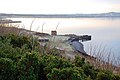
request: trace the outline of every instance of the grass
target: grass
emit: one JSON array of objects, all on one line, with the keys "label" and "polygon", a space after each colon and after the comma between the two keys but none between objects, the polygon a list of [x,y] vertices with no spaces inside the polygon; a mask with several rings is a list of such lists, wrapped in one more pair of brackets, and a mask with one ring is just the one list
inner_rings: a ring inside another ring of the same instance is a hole
[{"label": "grass", "polygon": [[[116,57],[115,58],[113,51],[112,53],[112,49],[108,49],[110,50],[108,51],[106,46],[100,45],[96,45],[90,44],[88,47],[87,53],[90,54],[91,58],[90,63],[96,68],[104,70],[109,70],[115,73],[120,74],[120,56]],[[92,58],[93,55],[94,58]]]},{"label": "grass", "polygon": [[11,33],[16,34],[18,35],[20,31],[18,28],[19,26],[18,25],[6,24],[0,24],[0,34],[1,36],[4,35]]}]

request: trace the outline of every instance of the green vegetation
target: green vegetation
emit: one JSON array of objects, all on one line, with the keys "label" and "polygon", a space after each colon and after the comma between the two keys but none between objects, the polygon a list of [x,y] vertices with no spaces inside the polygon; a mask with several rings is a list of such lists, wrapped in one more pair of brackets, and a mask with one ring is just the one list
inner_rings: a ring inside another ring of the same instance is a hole
[{"label": "green vegetation", "polygon": [[79,56],[76,57],[74,61],[70,61],[57,55],[56,54],[56,50],[54,55],[54,50],[51,49],[49,53],[49,51],[41,51],[43,47],[40,47],[40,46],[36,39],[33,39],[33,37],[29,37],[14,35],[7,35],[5,36],[0,36],[0,80],[120,80],[120,75],[114,74],[111,71],[96,69],[87,62],[86,61],[84,58],[80,58]]}]

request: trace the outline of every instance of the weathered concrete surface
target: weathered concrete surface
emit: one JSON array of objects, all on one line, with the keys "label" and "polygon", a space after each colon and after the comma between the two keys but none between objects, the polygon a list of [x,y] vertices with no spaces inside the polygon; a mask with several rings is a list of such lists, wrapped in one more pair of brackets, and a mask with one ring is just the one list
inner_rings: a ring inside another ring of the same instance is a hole
[{"label": "weathered concrete surface", "polygon": [[[62,55],[69,57],[68,58],[74,59],[75,55],[79,54],[77,53],[82,54],[86,54],[86,52],[84,50],[83,44],[81,42],[77,41],[73,40],[75,41],[71,41],[70,38],[71,37],[65,36],[47,36],[45,37],[45,36],[41,38],[45,39],[43,38],[47,39],[46,38],[49,39],[49,42],[46,42],[46,44],[49,44],[51,48],[55,48],[60,50],[64,50],[65,52],[66,53]],[[45,42],[40,42],[40,43],[45,45]]]}]

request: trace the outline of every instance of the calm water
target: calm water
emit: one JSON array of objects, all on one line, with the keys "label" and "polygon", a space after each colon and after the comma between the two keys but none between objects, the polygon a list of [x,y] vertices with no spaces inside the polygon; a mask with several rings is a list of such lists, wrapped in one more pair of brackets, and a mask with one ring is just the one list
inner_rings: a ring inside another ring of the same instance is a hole
[{"label": "calm water", "polygon": [[[51,18],[53,19],[49,18],[36,18],[33,23],[32,26],[32,30],[36,31],[38,28],[38,32],[41,32],[42,30],[42,24],[43,26],[43,32],[49,33],[52,31],[50,30],[55,30],[58,23],[59,23],[58,28],[57,27],[58,34],[75,34],[80,35],[87,34],[92,36],[92,40],[87,42],[83,42],[86,52],[88,48],[88,44],[89,46],[90,44],[100,46],[100,45],[105,46],[108,51],[112,50],[112,52],[116,57],[120,56],[120,18]],[[19,20],[23,22],[19,25],[22,27],[28,29],[30,29],[31,24],[33,20],[33,18],[13,18],[13,20]]]}]

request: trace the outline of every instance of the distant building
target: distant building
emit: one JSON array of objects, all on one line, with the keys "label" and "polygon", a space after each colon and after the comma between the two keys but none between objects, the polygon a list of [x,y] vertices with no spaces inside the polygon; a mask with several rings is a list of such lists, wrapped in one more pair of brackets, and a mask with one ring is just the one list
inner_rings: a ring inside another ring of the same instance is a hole
[{"label": "distant building", "polygon": [[57,35],[57,31],[51,31],[51,35]]}]

